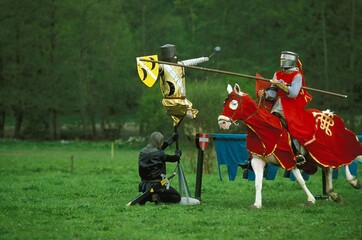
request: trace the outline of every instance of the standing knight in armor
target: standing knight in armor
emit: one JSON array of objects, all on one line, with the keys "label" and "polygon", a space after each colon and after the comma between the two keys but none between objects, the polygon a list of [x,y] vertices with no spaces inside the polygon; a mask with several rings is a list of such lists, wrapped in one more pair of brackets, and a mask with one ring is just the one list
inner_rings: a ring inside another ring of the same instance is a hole
[{"label": "standing knight in armor", "polygon": [[[161,76],[160,87],[162,92],[163,98],[162,103],[166,110],[168,114],[173,120],[176,126],[185,115],[192,119],[196,118],[196,114],[198,113],[198,110],[192,107],[192,102],[186,98],[185,72],[184,68],[172,65],[160,64],[160,78]],[[161,47],[161,60],[167,62],[176,63],[181,64],[187,66],[196,65],[207,61],[210,59],[207,57],[203,57],[181,61],[179,63],[177,57],[176,46],[172,44],[166,44]]]},{"label": "standing knight in armor", "polygon": [[302,65],[298,55],[296,53],[288,51],[281,51],[280,65],[283,69],[275,73],[271,81],[272,85],[267,91],[259,90],[258,93],[259,97],[274,101],[274,104],[271,112],[280,118],[282,123],[288,130],[291,136],[296,156],[297,163],[301,164],[305,162],[304,153],[305,155],[305,150],[302,146],[307,145],[315,140],[316,124],[315,120],[312,114],[307,113],[304,109],[313,97],[301,86],[306,86],[304,75],[302,71]]}]

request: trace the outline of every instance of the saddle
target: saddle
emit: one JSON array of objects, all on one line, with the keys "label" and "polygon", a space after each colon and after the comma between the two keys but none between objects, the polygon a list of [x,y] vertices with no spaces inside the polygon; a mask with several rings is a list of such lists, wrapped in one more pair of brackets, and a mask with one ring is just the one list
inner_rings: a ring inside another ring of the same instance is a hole
[{"label": "saddle", "polygon": [[[297,140],[292,138],[291,145],[294,153],[296,157],[297,163],[297,165],[301,165],[305,163],[306,161],[306,160],[302,153],[302,146],[297,142],[296,142]],[[288,131],[288,125],[284,117],[280,114],[276,112],[273,112],[272,114],[278,117],[280,121],[284,128]]]},{"label": "saddle", "polygon": [[276,112],[273,112],[272,114],[278,117],[280,121],[284,128],[288,131],[288,125],[284,117],[280,114]]}]

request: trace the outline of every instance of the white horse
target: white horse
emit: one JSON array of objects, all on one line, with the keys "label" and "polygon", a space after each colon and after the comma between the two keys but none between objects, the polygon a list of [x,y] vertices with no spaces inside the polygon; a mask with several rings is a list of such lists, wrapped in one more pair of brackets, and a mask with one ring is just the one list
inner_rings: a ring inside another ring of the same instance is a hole
[{"label": "white horse", "polygon": [[[262,206],[262,188],[264,168],[267,163],[269,163],[280,167],[280,165],[274,155],[271,155],[267,157],[260,157],[256,155],[252,155],[252,157],[251,164],[255,174],[255,191],[256,189],[255,197],[255,201],[253,205],[250,206],[253,208],[261,208]],[[304,205],[314,205],[316,200],[314,196],[307,187],[305,181],[302,176],[300,170],[296,167],[295,167],[291,169],[291,170],[294,175],[296,180],[304,191],[307,196],[307,201]]]},{"label": "white horse", "polygon": [[[285,128],[281,126],[279,119],[264,109],[259,108],[249,95],[241,92],[239,86],[235,84],[234,90],[229,84],[227,90],[229,94],[224,103],[224,108],[222,113],[218,118],[218,122],[221,129],[229,129],[230,125],[240,119],[245,125],[247,129],[247,147],[252,156],[251,164],[255,174],[255,191],[256,189],[255,201],[251,208],[262,208],[262,187],[264,167],[268,163],[285,168],[292,171],[297,181],[304,191],[307,196],[307,200],[306,205],[314,205],[316,200],[313,194],[309,190],[295,162],[295,156],[289,144],[290,139],[289,134]],[[340,196],[334,190],[332,180],[332,166],[336,168],[336,163],[327,163],[325,159],[314,159],[310,153],[313,153],[307,148],[310,151],[306,157],[307,162],[299,167],[307,172],[310,171],[315,172],[318,166],[322,168],[325,173],[326,179],[326,192],[331,199],[336,202],[340,201]],[[362,145],[358,142],[357,138],[353,139],[353,134],[347,129],[345,134],[352,135],[348,139],[350,146],[356,150],[357,155],[353,157],[349,156],[345,162],[339,163],[339,166],[345,165],[345,172],[346,180],[355,188],[359,189],[361,186],[359,181],[351,173],[348,166],[359,154],[362,161]],[[348,149],[341,149],[341,151],[348,151]],[[329,151],[334,151],[330,148]]]},{"label": "white horse", "polygon": [[[273,154],[267,157],[262,157],[252,154],[251,164],[255,174],[255,200],[254,204],[249,207],[254,208],[262,208],[262,190],[263,176],[265,165],[268,163],[281,167],[280,164]],[[296,180],[303,190],[307,196],[307,200],[305,203],[306,206],[314,205],[316,200],[314,195],[310,191],[307,187],[304,179],[300,171],[297,167],[290,169],[294,175]],[[331,200],[338,202],[341,200],[340,196],[335,192],[334,192],[332,180],[332,176],[333,168],[323,168],[326,178],[326,192]],[[354,176],[351,173],[347,164],[344,169],[345,171],[346,181],[350,183],[351,186],[359,190],[361,186],[359,180]]]}]

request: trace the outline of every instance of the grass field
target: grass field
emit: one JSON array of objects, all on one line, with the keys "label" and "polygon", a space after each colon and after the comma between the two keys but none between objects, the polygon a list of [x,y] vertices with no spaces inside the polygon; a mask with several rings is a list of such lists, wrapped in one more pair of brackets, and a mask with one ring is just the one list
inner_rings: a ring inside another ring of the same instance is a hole
[{"label": "grass field", "polygon": [[[138,149],[129,147],[116,147],[112,158],[110,143],[74,142],[65,143],[55,142],[38,142],[0,141],[0,239],[362,239],[362,190],[355,190],[346,183],[341,175],[334,183],[336,190],[344,200],[343,205],[325,200],[318,200],[314,207],[303,207],[306,197],[297,183],[282,177],[284,171],[279,171],[275,181],[264,181],[263,192],[263,209],[259,210],[248,209],[254,201],[254,183],[243,179],[241,170],[234,181],[228,181],[226,171],[223,167],[224,180],[220,181],[216,168],[209,174],[203,174],[202,195],[202,204],[197,206],[159,205],[148,204],[141,206],[126,207],[125,205],[137,195],[138,178],[137,167]],[[183,159],[183,165],[191,193],[194,194],[195,184],[195,174],[189,163],[192,159]],[[311,191],[316,195],[322,193],[320,171],[311,177],[307,183]],[[167,171],[172,172],[176,165],[170,164]],[[177,188],[177,177],[171,184]],[[357,174],[362,175],[361,164]]]}]

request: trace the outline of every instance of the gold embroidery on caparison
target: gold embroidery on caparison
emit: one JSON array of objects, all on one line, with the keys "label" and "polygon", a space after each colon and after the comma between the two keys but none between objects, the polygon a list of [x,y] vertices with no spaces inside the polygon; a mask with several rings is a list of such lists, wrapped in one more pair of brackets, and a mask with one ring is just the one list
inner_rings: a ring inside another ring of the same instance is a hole
[{"label": "gold embroidery on caparison", "polygon": [[332,136],[332,132],[330,129],[330,127],[334,126],[333,113],[329,112],[323,112],[317,113],[319,112],[313,112],[313,116],[316,117],[317,123],[319,122],[320,124],[319,128],[322,130],[325,130],[325,132],[328,136]]}]

